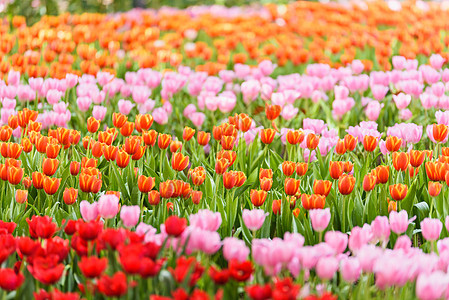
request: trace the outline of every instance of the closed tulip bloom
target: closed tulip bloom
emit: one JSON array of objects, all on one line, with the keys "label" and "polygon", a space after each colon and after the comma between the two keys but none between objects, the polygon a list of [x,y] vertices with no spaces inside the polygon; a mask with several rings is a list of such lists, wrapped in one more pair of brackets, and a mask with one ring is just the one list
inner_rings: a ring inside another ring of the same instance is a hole
[{"label": "closed tulip bloom", "polygon": [[389,176],[389,166],[379,166],[375,169],[376,171],[377,183],[383,184],[387,182],[388,182]]},{"label": "closed tulip bloom", "polygon": [[127,116],[123,114],[114,112],[112,118],[113,123],[114,127],[119,128],[121,128],[127,121]]},{"label": "closed tulip bloom", "polygon": [[206,146],[209,143],[211,135],[210,134],[203,131],[199,131],[197,135],[197,140],[198,144],[202,146]]},{"label": "closed tulip bloom", "polygon": [[158,134],[155,130],[151,130],[149,131],[143,132],[142,136],[143,138],[144,143],[148,146],[152,147],[155,145],[158,135]]},{"label": "closed tulip bloom", "polygon": [[298,162],[296,165],[296,172],[298,176],[304,176],[307,172],[308,168],[308,164],[306,163],[302,163]]},{"label": "closed tulip bloom", "polygon": [[[19,158],[22,151],[22,147],[20,144],[14,143],[8,143],[7,152],[7,156],[10,158],[18,159]],[[47,148],[48,150],[48,145]]]},{"label": "closed tulip bloom", "polygon": [[23,168],[13,166],[9,166],[7,169],[7,179],[10,184],[15,185],[19,184],[23,178],[24,170]]},{"label": "closed tulip bloom", "polygon": [[148,198],[149,204],[154,206],[159,204],[160,200],[160,194],[159,192],[155,190],[151,190],[148,194]]},{"label": "closed tulip bloom", "polygon": [[241,187],[245,182],[247,178],[246,177],[245,173],[241,171],[238,171],[236,172],[237,176],[236,174],[237,180],[235,186],[237,187]]},{"label": "closed tulip bloom", "polygon": [[80,163],[75,161],[72,161],[70,164],[70,172],[72,176],[74,176],[78,175],[78,174],[80,170]]},{"label": "closed tulip bloom", "polygon": [[429,180],[434,181],[438,181],[440,180],[438,172],[437,171],[436,164],[437,163],[429,161],[431,162],[426,162],[425,165],[426,173],[429,179]]},{"label": "closed tulip bloom", "polygon": [[280,114],[282,110],[281,106],[277,105],[272,105],[266,104],[265,109],[266,116],[268,120],[275,120]]},{"label": "closed tulip bloom", "polygon": [[390,229],[388,217],[384,216],[377,216],[371,224],[371,230],[373,237],[374,238],[382,242],[387,242],[389,238],[390,234]]},{"label": "closed tulip bloom", "polygon": [[250,197],[251,201],[254,206],[259,207],[263,205],[265,201],[267,196],[267,192],[262,190],[254,190],[254,189],[250,191]]},{"label": "closed tulip bloom", "polygon": [[397,211],[397,202],[395,201],[390,201],[387,197],[388,209],[388,213],[391,213],[393,211]]},{"label": "closed tulip bloom", "polygon": [[394,168],[398,171],[403,171],[407,170],[410,160],[408,153],[402,152],[394,152],[393,155],[393,164]]},{"label": "closed tulip bloom", "polygon": [[358,259],[353,257],[348,257],[350,258],[343,259],[340,264],[340,270],[343,280],[349,283],[352,283],[358,280],[361,274],[361,267]]},{"label": "closed tulip bloom", "polygon": [[409,224],[409,221],[407,213],[404,209],[399,212],[397,212],[394,210],[390,212],[389,217],[390,227],[393,232],[399,235],[406,232],[407,229]]},{"label": "closed tulip bloom", "polygon": [[56,172],[59,164],[59,160],[55,159],[48,158],[44,158],[42,165],[42,170],[45,175],[50,176],[54,175]]},{"label": "closed tulip bloom", "polygon": [[332,256],[327,256],[329,257],[323,257],[319,259],[317,264],[316,267],[316,272],[319,278],[323,279],[324,280],[331,280],[334,276],[337,270],[338,270],[339,264],[338,259]]},{"label": "closed tulip bloom", "polygon": [[349,134],[347,134],[346,136],[345,134],[344,140],[346,151],[348,151],[350,152],[354,150],[357,145],[358,139],[355,137]]},{"label": "closed tulip bloom", "polygon": [[95,278],[100,276],[105,270],[107,268],[108,260],[107,258],[99,258],[95,256],[89,256],[91,257],[83,256],[79,262],[78,265],[83,275],[88,278]]},{"label": "closed tulip bloom", "polygon": [[98,131],[100,125],[100,121],[97,120],[93,117],[89,117],[87,121],[87,128],[89,132],[94,133]]},{"label": "closed tulip bloom", "polygon": [[[430,181],[428,183],[428,191],[430,196],[432,197],[436,197],[440,194],[442,186],[442,184],[438,182],[434,182]],[[446,173],[446,177],[448,176]]]},{"label": "closed tulip bloom", "polygon": [[142,132],[142,130],[143,130],[147,131],[151,126],[152,125],[154,120],[152,116],[149,114],[139,114],[136,116],[135,123],[137,131]]},{"label": "closed tulip bloom", "polygon": [[195,129],[194,129],[190,127],[186,126],[183,131],[183,140],[186,141],[190,141],[193,137],[195,133]]},{"label": "closed tulip bloom", "polygon": [[33,186],[37,189],[43,189],[44,175],[43,173],[37,172],[33,172],[32,175],[32,180]]},{"label": "closed tulip bloom", "polygon": [[284,184],[284,189],[286,194],[291,196],[296,194],[298,192],[300,184],[300,180],[298,179],[299,180],[292,178],[286,178]]},{"label": "closed tulip bloom", "polygon": [[260,179],[260,188],[265,191],[270,191],[272,186],[273,182],[272,178],[268,178],[264,177],[265,178]]},{"label": "closed tulip bloom", "polygon": [[25,188],[25,189],[29,189],[32,185],[32,181],[31,181],[30,177],[24,177],[22,181],[22,183]]},{"label": "closed tulip bloom", "polygon": [[27,190],[23,190],[17,189],[15,195],[15,199],[17,203],[22,204],[26,202],[27,202],[28,192]]},{"label": "closed tulip bloom", "polygon": [[104,144],[103,147],[102,151],[105,159],[108,161],[115,161],[118,153],[118,147],[112,145],[108,145]]},{"label": "closed tulip bloom", "polygon": [[330,161],[329,164],[329,171],[331,178],[335,179],[335,180],[337,179],[343,174],[344,170],[344,166],[342,162],[338,161]]},{"label": "closed tulip bloom", "polygon": [[296,169],[296,164],[294,162],[288,161],[284,161],[282,164],[282,168],[284,175],[288,177],[294,174],[294,173]]},{"label": "closed tulip bloom", "polygon": [[223,174],[223,186],[227,189],[231,189],[235,186],[237,179],[237,172],[235,171],[229,171],[224,173]]},{"label": "closed tulip bloom", "polygon": [[420,166],[424,162],[425,156],[426,156],[424,151],[414,150],[410,150],[409,154],[410,160],[410,164],[414,167],[416,168]]},{"label": "closed tulip bloom", "polygon": [[223,130],[222,126],[213,126],[212,134],[215,140],[219,141],[220,140],[221,140],[223,132]]},{"label": "closed tulip bloom", "polygon": [[200,191],[193,191],[191,192],[191,196],[192,202],[196,205],[198,205],[200,202],[202,198],[202,192]]},{"label": "closed tulip bloom", "polygon": [[268,213],[265,213],[265,211],[261,209],[254,209],[252,210],[244,209],[242,213],[242,217],[245,225],[249,229],[253,231],[259,230],[262,226]]},{"label": "closed tulip bloom", "polygon": [[316,180],[315,178],[313,186],[313,190],[315,194],[324,195],[322,196],[327,197],[332,187],[332,182],[327,180]]},{"label": "closed tulip bloom", "polygon": [[401,184],[393,184],[395,185],[390,185],[389,188],[390,194],[393,199],[393,200],[398,201],[402,200],[406,197],[408,189],[407,185]]},{"label": "closed tulip bloom", "polygon": [[355,184],[355,178],[351,175],[344,174],[339,178],[338,182],[338,186],[339,190],[342,195],[348,195],[353,191]]},{"label": "closed tulip bloom", "polygon": [[158,147],[163,150],[168,148],[170,144],[172,138],[171,135],[167,134],[160,134],[158,138]]},{"label": "closed tulip bloom", "polygon": [[151,177],[147,177],[143,175],[139,175],[138,180],[138,187],[140,192],[144,193],[148,193],[155,185],[155,178]]},{"label": "closed tulip bloom", "polygon": [[324,237],[325,242],[334,249],[337,254],[343,253],[346,249],[348,244],[348,235],[344,233],[337,231],[327,231]]},{"label": "closed tulip bloom", "polygon": [[402,144],[402,139],[395,136],[388,136],[386,140],[385,146],[389,152],[395,152],[399,150]]},{"label": "closed tulip bloom", "polygon": [[304,139],[304,132],[301,130],[289,130],[287,133],[286,138],[287,142],[292,145],[300,144]]},{"label": "closed tulip bloom", "polygon": [[182,149],[182,143],[179,141],[172,141],[170,145],[170,152],[172,153],[176,152],[181,149]]},{"label": "closed tulip bloom", "polygon": [[132,206],[122,206],[121,209],[120,214],[120,218],[125,227],[130,228],[136,226],[139,220],[140,214],[140,207],[136,205]]},{"label": "closed tulip bloom", "polygon": [[428,241],[434,241],[438,240],[443,226],[442,222],[439,219],[425,218],[420,224],[422,232],[423,237]]},{"label": "closed tulip bloom", "polygon": [[330,210],[331,209],[328,208],[324,209],[313,209],[309,211],[309,215],[310,217],[313,229],[318,232],[321,232],[325,230],[329,224],[331,216]]},{"label": "closed tulip bloom", "polygon": [[335,152],[340,155],[342,155],[346,153],[346,149],[345,145],[344,140],[342,140],[340,139],[337,143],[335,147]]},{"label": "closed tulip bloom", "polygon": [[364,176],[363,185],[363,190],[367,192],[373,190],[376,185],[377,177],[371,174],[368,174]]},{"label": "closed tulip bloom", "polygon": [[259,179],[266,178],[272,178],[273,176],[273,170],[271,169],[264,169],[260,168],[259,175]]},{"label": "closed tulip bloom", "polygon": [[318,147],[320,139],[320,137],[312,133],[309,133],[306,138],[306,147],[310,150],[314,150]]},{"label": "closed tulip bloom", "polygon": [[70,205],[74,204],[76,202],[78,194],[78,189],[72,188],[65,188],[63,195],[63,199],[65,204]]},{"label": "closed tulip bloom", "polygon": [[418,275],[416,282],[416,295],[418,299],[425,300],[435,300],[444,298],[445,291],[447,295],[447,291],[448,279],[447,274],[440,270],[436,270],[431,273],[422,273]]},{"label": "closed tulip bloom", "polygon": [[177,152],[172,155],[172,168],[177,171],[182,171],[188,166],[189,162],[189,158],[188,156],[184,156],[181,152]]},{"label": "closed tulip bloom", "polygon": [[105,194],[100,197],[98,201],[98,211],[100,216],[105,219],[110,219],[114,218],[117,214],[119,209],[119,199],[117,196],[113,195],[107,195]]},{"label": "closed tulip bloom", "polygon": [[46,194],[47,193],[49,195],[54,195],[58,190],[60,185],[61,179],[62,178],[53,178],[45,176],[44,179],[43,184],[43,188]]},{"label": "closed tulip bloom", "polygon": [[47,145],[46,152],[47,157],[50,158],[55,159],[58,155],[60,151],[62,145],[56,144],[51,143]]},{"label": "closed tulip bloom", "polygon": [[121,168],[125,168],[129,163],[130,159],[130,155],[124,151],[123,150],[119,150],[117,154],[116,160],[117,166]]},{"label": "closed tulip bloom", "polygon": [[261,142],[265,144],[270,144],[273,142],[275,135],[276,131],[274,129],[270,128],[266,129],[262,129],[260,132],[260,134]]},{"label": "closed tulip bloom", "polygon": [[187,220],[184,218],[180,218],[176,216],[171,216],[166,219],[166,220],[164,224],[165,226],[165,230],[167,234],[176,237],[178,237],[183,233],[187,226]]},{"label": "closed tulip bloom", "polygon": [[215,166],[215,171],[216,173],[221,175],[222,174],[226,171],[229,166],[229,161],[227,159],[223,158],[219,159],[217,159]]},{"label": "closed tulip bloom", "polygon": [[133,122],[126,121],[122,127],[120,128],[120,132],[122,136],[127,137],[131,136],[133,132],[135,127],[135,123]]},{"label": "closed tulip bloom", "polygon": [[443,124],[433,124],[433,137],[437,143],[443,142],[446,138],[448,134],[448,126]]},{"label": "closed tulip bloom", "polygon": [[8,268],[3,268],[1,269],[0,270],[0,288],[6,291],[13,291],[19,289],[22,285],[25,280],[24,276],[21,272],[17,272],[16,270]]},{"label": "closed tulip bloom", "polygon": [[377,138],[373,136],[365,135],[363,139],[363,145],[365,150],[369,152],[373,152],[376,148],[378,143],[378,138]]}]

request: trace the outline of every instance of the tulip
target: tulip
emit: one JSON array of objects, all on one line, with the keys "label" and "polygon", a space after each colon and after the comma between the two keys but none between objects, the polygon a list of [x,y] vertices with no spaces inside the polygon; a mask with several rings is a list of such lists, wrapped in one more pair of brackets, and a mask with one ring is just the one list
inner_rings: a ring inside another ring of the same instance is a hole
[{"label": "tulip", "polygon": [[297,163],[296,168],[296,172],[298,176],[304,176],[307,172],[308,168],[308,164],[306,163]]},{"label": "tulip", "polygon": [[281,106],[277,105],[272,105],[266,104],[265,109],[265,111],[267,119],[272,121],[276,119],[280,114],[282,110]]},{"label": "tulip", "polygon": [[15,199],[17,203],[22,204],[26,202],[27,202],[28,192],[27,190],[23,190],[17,189],[15,195]]},{"label": "tulip", "polygon": [[263,190],[268,192],[271,189],[273,182],[272,178],[268,178],[264,177],[261,179],[260,180],[260,188]]},{"label": "tulip", "polygon": [[288,161],[284,161],[282,164],[282,168],[284,175],[288,177],[294,174],[296,168],[296,164],[294,162]]},{"label": "tulip", "polygon": [[46,194],[47,193],[49,195],[54,195],[58,190],[61,182],[61,178],[52,178],[45,176],[44,179],[43,184],[43,188]]},{"label": "tulip", "polygon": [[262,129],[260,132],[260,134],[261,142],[265,144],[270,144],[273,142],[275,135],[276,131],[273,129],[269,128],[267,129]]},{"label": "tulip", "polygon": [[344,141],[346,150],[350,152],[354,150],[357,145],[358,139],[355,137],[349,134],[347,134],[346,136],[345,134]]},{"label": "tulip", "polygon": [[207,133],[203,131],[199,131],[197,136],[197,140],[198,144],[202,146],[206,146],[209,143],[210,139],[210,133]]},{"label": "tulip", "polygon": [[318,147],[320,139],[320,137],[312,133],[309,133],[306,138],[306,145],[309,150],[314,150]]},{"label": "tulip", "polygon": [[343,163],[339,161],[333,162],[335,161],[330,161],[329,164],[329,171],[331,178],[335,179],[335,180],[339,178],[343,173],[344,169]]},{"label": "tulip", "polygon": [[420,223],[423,236],[427,241],[434,241],[438,240],[439,237],[443,226],[442,222],[438,219],[425,218],[421,223]]},{"label": "tulip", "polygon": [[172,157],[172,168],[176,171],[182,171],[188,166],[189,162],[189,158],[188,156],[184,156],[182,153],[178,152],[176,153],[174,153]]},{"label": "tulip", "polygon": [[433,124],[433,137],[437,143],[443,142],[446,138],[448,134],[448,126],[443,124]]},{"label": "tulip", "polygon": [[107,195],[105,194],[100,197],[98,201],[98,212],[101,217],[105,219],[111,219],[115,217],[118,212],[119,208],[119,198],[115,195]]},{"label": "tulip", "polygon": [[260,209],[254,209],[252,210],[244,209],[242,213],[242,216],[245,226],[249,229],[253,231],[259,230],[262,226],[268,213],[265,213],[264,210]]},{"label": "tulip", "polygon": [[138,223],[140,215],[140,207],[136,205],[134,206],[122,206],[121,209],[120,214],[120,218],[125,227],[129,228],[134,227]]},{"label": "tulip", "polygon": [[250,197],[251,201],[254,206],[258,207],[262,206],[265,201],[267,196],[267,192],[262,190],[254,190],[254,189],[250,191]]},{"label": "tulip", "polygon": [[312,225],[313,229],[318,232],[322,232],[326,229],[329,224],[331,216],[330,210],[331,209],[328,208],[324,209],[313,209],[309,211],[310,218]]},{"label": "tulip", "polygon": [[395,185],[390,185],[389,188],[390,194],[393,199],[393,200],[398,201],[402,200],[406,197],[408,189],[408,188],[406,185],[402,184],[393,184]]},{"label": "tulip", "polygon": [[187,226],[187,220],[184,218],[180,218],[176,216],[171,216],[166,219],[166,220],[164,224],[165,226],[165,230],[167,234],[176,237],[178,237],[183,233]]},{"label": "tulip", "polygon": [[348,243],[348,235],[344,233],[337,231],[327,231],[324,238],[326,243],[327,244],[332,247],[335,251],[335,252],[339,254],[342,253],[346,250]]},{"label": "tulip", "polygon": [[78,263],[78,265],[83,275],[88,278],[94,278],[98,277],[104,272],[107,267],[108,262],[107,258],[100,258],[93,256],[87,257],[85,256],[81,258],[81,259]]},{"label": "tulip", "polygon": [[147,193],[150,192],[155,185],[155,178],[151,177],[147,177],[143,175],[139,175],[138,180],[138,185],[139,191],[143,193]]},{"label": "tulip", "polygon": [[192,191],[191,194],[192,202],[196,205],[198,205],[200,202],[202,198],[202,192],[200,191]]},{"label": "tulip", "polygon": [[409,224],[409,221],[406,210],[401,210],[399,213],[395,211],[391,211],[389,215],[390,227],[393,232],[399,235],[400,234],[404,233],[407,229]]},{"label": "tulip", "polygon": [[98,131],[100,125],[100,121],[97,120],[93,117],[89,117],[87,121],[87,128],[89,132],[94,133]]},{"label": "tulip", "polygon": [[348,195],[353,191],[355,184],[355,178],[351,175],[343,174],[338,180],[338,186],[339,190],[342,195]]},{"label": "tulip", "polygon": [[170,144],[172,138],[171,135],[165,134],[160,134],[158,138],[158,147],[163,150],[168,148]]},{"label": "tulip", "polygon": [[148,194],[148,198],[149,204],[154,206],[159,204],[160,200],[160,194],[159,192],[155,190],[151,190]]},{"label": "tulip", "polygon": [[378,138],[377,138],[373,136],[365,135],[363,139],[363,145],[365,150],[369,152],[373,152],[376,148],[378,143]]},{"label": "tulip", "polygon": [[402,139],[395,136],[388,136],[386,140],[385,146],[389,152],[395,152],[399,150],[402,144]]},{"label": "tulip", "polygon": [[[430,181],[428,183],[428,191],[430,196],[432,197],[436,197],[440,194],[442,186],[442,184],[438,182],[434,182]],[[447,173],[446,176],[447,178]]]},{"label": "tulip", "polygon": [[340,139],[337,143],[335,147],[335,152],[340,155],[342,155],[346,153],[346,149],[345,145],[344,140],[342,140]]},{"label": "tulip", "polygon": [[305,210],[318,209],[324,209],[325,203],[325,196],[317,194],[308,195],[306,194],[302,194],[301,197],[301,201],[302,205]]},{"label": "tulip", "polygon": [[387,182],[388,182],[389,176],[389,166],[379,166],[375,169],[376,171],[377,183],[383,184]]},{"label": "tulip", "polygon": [[393,164],[394,168],[398,171],[405,171],[407,168],[410,162],[410,158],[408,154],[409,153],[399,152],[394,152],[393,155]]},{"label": "tulip", "polygon": [[327,180],[316,180],[315,178],[313,185],[313,190],[315,194],[323,195],[323,196],[327,197],[332,187],[332,182]]},{"label": "tulip", "polygon": [[292,178],[286,178],[284,184],[284,189],[286,194],[291,196],[296,194],[298,192],[300,184],[300,180],[298,179],[299,180]]},{"label": "tulip", "polygon": [[371,174],[368,174],[364,176],[363,185],[363,190],[367,192],[373,190],[376,184],[377,178],[376,176]]},{"label": "tulip", "polygon": [[195,129],[189,128],[191,127],[186,126],[185,128],[184,126],[183,135],[183,140],[187,142],[188,141],[190,141],[193,137],[195,133]]},{"label": "tulip", "polygon": [[321,279],[328,280],[332,279],[334,277],[335,273],[338,269],[339,265],[338,261],[335,257],[331,256],[327,257],[320,258],[316,266],[316,272],[317,274]]},{"label": "tulip", "polygon": [[361,274],[361,267],[358,259],[356,258],[350,257],[342,260],[340,266],[340,270],[343,280],[344,280],[349,283],[352,283],[359,279],[359,278]]},{"label": "tulip", "polygon": [[76,202],[78,194],[78,189],[72,188],[65,188],[63,195],[63,199],[65,204],[70,205],[74,204]]}]

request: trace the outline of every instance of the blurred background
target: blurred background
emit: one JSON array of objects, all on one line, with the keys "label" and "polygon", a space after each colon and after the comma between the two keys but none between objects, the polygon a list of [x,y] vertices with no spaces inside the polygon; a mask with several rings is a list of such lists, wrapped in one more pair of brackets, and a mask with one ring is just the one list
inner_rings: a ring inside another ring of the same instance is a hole
[{"label": "blurred background", "polygon": [[263,5],[269,3],[285,4],[292,1],[286,0],[262,0],[258,1],[250,0],[0,0],[0,17],[19,15],[27,17],[27,24],[32,23],[44,15],[55,15],[66,12],[79,14],[85,12],[110,13],[127,11],[136,8],[151,8],[156,9],[164,6],[168,6],[180,8],[185,8],[189,6],[200,5],[223,5],[228,7],[246,5]]}]

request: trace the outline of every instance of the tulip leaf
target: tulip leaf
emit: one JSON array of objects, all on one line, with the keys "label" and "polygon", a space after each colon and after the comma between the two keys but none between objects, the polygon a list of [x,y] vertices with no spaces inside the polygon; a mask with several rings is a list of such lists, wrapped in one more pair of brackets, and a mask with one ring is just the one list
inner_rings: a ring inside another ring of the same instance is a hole
[{"label": "tulip leaf", "polygon": [[[423,202],[416,203],[413,207],[414,215],[416,215],[420,221],[421,221],[429,215],[430,208],[429,207],[427,203],[423,201]],[[410,217],[410,214],[409,215]]]}]

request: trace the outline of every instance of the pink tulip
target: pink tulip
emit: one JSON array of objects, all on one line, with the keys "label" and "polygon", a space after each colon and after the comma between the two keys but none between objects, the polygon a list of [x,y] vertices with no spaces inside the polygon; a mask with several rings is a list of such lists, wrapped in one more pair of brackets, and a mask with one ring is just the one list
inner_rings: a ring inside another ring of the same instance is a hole
[{"label": "pink tulip", "polygon": [[160,107],[161,108],[156,108],[153,112],[154,121],[159,124],[166,124],[168,121],[168,117],[169,117],[167,113],[164,109]]},{"label": "pink tulip", "polygon": [[220,248],[222,243],[221,242],[220,236],[217,232],[213,231],[205,230],[198,227],[190,227],[185,231],[185,235],[188,236],[188,240],[186,248],[187,253],[190,254],[199,251],[209,255],[216,253]]},{"label": "pink tulip", "polygon": [[393,95],[393,99],[396,105],[396,106],[399,110],[404,109],[410,104],[411,100],[411,96],[407,94],[401,93],[400,93],[396,95]]},{"label": "pink tulip", "polygon": [[387,242],[389,238],[390,234],[390,230],[389,221],[387,217],[385,216],[377,216],[371,225],[371,231],[373,235],[373,238],[382,242]]},{"label": "pink tulip", "polygon": [[132,90],[132,96],[133,100],[137,103],[145,103],[145,102],[151,95],[151,91],[148,87],[144,86],[134,86]]},{"label": "pink tulip", "polygon": [[254,209],[252,210],[244,209],[242,213],[243,220],[245,225],[249,229],[253,231],[259,230],[262,226],[268,213],[265,213],[265,211],[261,209]]},{"label": "pink tulip", "polygon": [[226,237],[223,241],[223,254],[224,258],[228,261],[235,259],[239,261],[240,262],[242,262],[246,260],[250,252],[250,250],[246,245],[244,241],[234,237]]},{"label": "pink tulip", "polygon": [[430,274],[420,274],[417,279],[416,284],[416,296],[421,300],[434,300],[441,299],[446,292],[449,282],[449,278],[447,274],[441,271],[435,271]]},{"label": "pink tulip", "polygon": [[426,218],[420,223],[423,236],[427,241],[434,241],[438,240],[439,237],[442,229],[443,224],[442,223],[439,219]]},{"label": "pink tulip", "polygon": [[309,215],[311,220],[313,229],[318,232],[321,232],[325,230],[329,224],[331,217],[330,209],[328,208],[324,208],[326,209],[314,209],[309,211]]},{"label": "pink tulip", "polygon": [[365,110],[365,113],[369,120],[374,121],[376,121],[378,118],[381,110],[383,106],[383,104],[381,104],[377,101],[372,101],[370,102],[369,102]]},{"label": "pink tulip", "polygon": [[202,228],[200,229],[211,231],[217,231],[219,228],[222,222],[221,214],[218,212],[213,212],[209,210],[205,209],[203,210],[199,210],[198,213],[189,216],[189,220],[190,226],[195,227]]},{"label": "pink tulip", "polygon": [[429,59],[430,65],[435,69],[441,69],[445,61],[445,59],[439,54],[432,54]]},{"label": "pink tulip", "polygon": [[115,195],[108,195],[104,194],[99,198],[98,203],[98,209],[99,215],[103,218],[107,219],[111,219],[115,217],[118,212],[119,206],[119,198]]},{"label": "pink tulip", "polygon": [[200,112],[195,112],[191,114],[190,113],[189,118],[196,127],[200,128],[204,122],[206,118],[206,116],[204,113]]},{"label": "pink tulip", "polygon": [[340,266],[340,271],[343,279],[347,282],[352,283],[359,279],[361,272],[361,267],[359,262],[357,258],[351,257],[342,260]]},{"label": "pink tulip", "polygon": [[96,119],[102,121],[105,117],[107,110],[107,108],[103,106],[94,106],[92,112],[92,116]]},{"label": "pink tulip", "polygon": [[402,56],[393,56],[392,61],[392,62],[394,69],[399,70],[401,70],[405,68],[406,64],[406,58]]},{"label": "pink tulip", "polygon": [[188,118],[190,114],[191,114],[197,111],[197,109],[195,105],[193,104],[188,104],[185,108],[183,112],[183,115]]},{"label": "pink tulip", "polygon": [[125,227],[129,228],[134,227],[138,223],[140,215],[140,208],[137,204],[132,206],[122,206],[121,209],[120,214],[120,218]]},{"label": "pink tulip", "polygon": [[389,217],[390,227],[393,232],[400,235],[400,234],[405,233],[408,227],[409,223],[409,221],[407,213],[404,209],[399,212],[393,211],[390,212]]},{"label": "pink tulip", "polygon": [[125,115],[128,115],[134,106],[134,105],[131,101],[122,99],[121,98],[118,102],[118,106],[119,112]]},{"label": "pink tulip", "polygon": [[79,109],[84,112],[89,110],[90,104],[91,106],[92,101],[89,96],[84,96],[82,97],[78,97],[76,102]]},{"label": "pink tulip", "polygon": [[352,228],[348,244],[349,249],[354,253],[355,253],[370,241],[372,240],[372,234],[370,226],[366,223],[363,227],[363,228],[356,226]]},{"label": "pink tulip", "polygon": [[361,267],[364,272],[373,272],[373,269],[375,264],[377,260],[382,254],[382,249],[371,244],[369,244],[361,247],[357,252],[357,259],[359,260]]},{"label": "pink tulip", "polygon": [[371,89],[374,99],[379,100],[377,101],[383,100],[387,93],[389,89],[388,88],[388,87],[381,85],[377,85],[377,84],[373,86],[372,85]]},{"label": "pink tulip", "polygon": [[410,239],[407,235],[403,235],[399,236],[395,243],[394,248],[396,250],[401,249],[406,251],[407,250],[411,248],[412,243]]},{"label": "pink tulip", "polygon": [[363,72],[364,68],[364,64],[359,60],[353,60],[351,64],[351,68],[354,74],[359,74]]},{"label": "pink tulip", "polygon": [[344,233],[337,231],[327,231],[325,235],[324,239],[326,243],[334,249],[336,253],[342,253],[346,250],[348,243],[348,235]]},{"label": "pink tulip", "polygon": [[404,109],[399,112],[399,118],[406,121],[407,120],[411,119],[413,115],[412,116],[412,112],[408,109]]},{"label": "pink tulip", "polygon": [[145,234],[150,234],[152,235],[156,234],[157,230],[153,226],[146,224],[142,222],[141,222],[137,225],[136,230],[136,234],[143,236],[147,235]]},{"label": "pink tulip", "polygon": [[98,202],[93,202],[91,205],[88,201],[84,200],[80,202],[80,212],[84,220],[84,221],[88,222],[94,220],[98,217],[99,213],[98,208]]},{"label": "pink tulip", "polygon": [[7,79],[8,85],[13,86],[17,86],[20,82],[20,72],[12,69],[8,72],[8,75]]},{"label": "pink tulip", "polygon": [[79,77],[77,75],[68,73],[65,78],[66,82],[68,88],[72,88],[75,87],[78,82]]},{"label": "pink tulip", "polygon": [[324,280],[329,280],[333,278],[335,274],[338,269],[339,265],[338,259],[332,256],[328,256],[330,257],[323,257],[318,260],[316,267],[316,272],[319,277]]},{"label": "pink tulip", "polygon": [[53,105],[58,103],[63,95],[63,93],[57,90],[51,89],[47,92],[46,97],[49,104],[53,104]]}]

